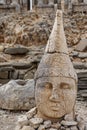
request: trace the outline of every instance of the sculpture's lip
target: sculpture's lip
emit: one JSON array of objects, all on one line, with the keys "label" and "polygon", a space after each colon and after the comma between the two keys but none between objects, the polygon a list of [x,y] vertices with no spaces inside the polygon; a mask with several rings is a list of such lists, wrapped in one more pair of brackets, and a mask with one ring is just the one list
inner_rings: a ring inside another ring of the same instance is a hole
[{"label": "sculpture's lip", "polygon": [[61,108],[59,108],[60,106],[61,105],[57,106],[51,106],[50,108],[52,109],[50,110],[57,111]]}]

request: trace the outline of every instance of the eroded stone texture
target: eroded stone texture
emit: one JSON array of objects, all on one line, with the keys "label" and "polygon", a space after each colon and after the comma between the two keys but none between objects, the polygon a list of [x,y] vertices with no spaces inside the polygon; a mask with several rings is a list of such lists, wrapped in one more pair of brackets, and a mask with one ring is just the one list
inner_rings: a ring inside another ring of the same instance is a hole
[{"label": "eroded stone texture", "polygon": [[47,120],[48,119],[49,119],[54,122],[59,120],[65,116],[65,115],[73,113],[72,116],[72,120],[74,117],[74,109],[75,101],[77,93],[77,85],[76,87],[77,80],[77,76],[74,70],[68,54],[68,50],[65,37],[63,25],[62,13],[59,9],[56,14],[55,22],[53,28],[52,32],[49,38],[45,52],[39,65],[37,71],[35,75],[35,95],[37,110],[37,117],[39,117]]},{"label": "eroded stone texture", "polygon": [[33,107],[35,106],[34,90],[34,80],[30,79],[32,80],[25,80],[27,81],[19,80],[12,80],[6,84],[0,87],[0,108],[10,110],[29,110]]}]

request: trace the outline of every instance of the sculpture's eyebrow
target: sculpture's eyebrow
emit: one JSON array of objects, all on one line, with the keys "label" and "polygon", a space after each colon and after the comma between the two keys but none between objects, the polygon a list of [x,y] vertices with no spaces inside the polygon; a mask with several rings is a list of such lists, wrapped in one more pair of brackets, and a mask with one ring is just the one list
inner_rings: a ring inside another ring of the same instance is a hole
[{"label": "sculpture's eyebrow", "polygon": [[41,83],[37,83],[36,86],[41,87],[45,87],[46,82],[39,82]]},{"label": "sculpture's eyebrow", "polygon": [[42,83],[37,83],[37,86],[40,87],[46,87],[44,86],[48,84],[52,85],[52,83],[48,82],[40,82]]},{"label": "sculpture's eyebrow", "polygon": [[66,85],[70,85],[72,83],[66,82],[61,82],[60,85],[64,85],[62,84]]}]

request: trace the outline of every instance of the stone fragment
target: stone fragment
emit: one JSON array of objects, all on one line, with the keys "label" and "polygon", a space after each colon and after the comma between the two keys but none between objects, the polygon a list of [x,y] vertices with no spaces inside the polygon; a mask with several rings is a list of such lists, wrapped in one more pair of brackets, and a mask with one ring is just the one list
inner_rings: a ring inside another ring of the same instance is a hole
[{"label": "stone fragment", "polygon": [[35,107],[33,108],[28,112],[26,114],[28,119],[32,118],[37,112],[37,108]]},{"label": "stone fragment", "polygon": [[67,126],[76,126],[77,124],[77,122],[75,121],[64,121],[64,119],[61,123],[62,125]]},{"label": "stone fragment", "polygon": [[7,62],[7,58],[2,55],[0,55],[0,63],[2,63]]},{"label": "stone fragment", "polygon": [[82,59],[87,58],[87,53],[86,52],[84,53],[85,52],[80,52],[78,56],[78,57]]},{"label": "stone fragment", "polygon": [[34,128],[30,126],[23,126],[23,128],[19,130],[34,130]]},{"label": "stone fragment", "polygon": [[40,125],[38,129],[39,130],[45,130],[45,126],[44,125]]},{"label": "stone fragment", "polygon": [[21,130],[21,125],[18,124],[15,129],[16,130]]},{"label": "stone fragment", "polygon": [[49,128],[49,130],[58,130],[55,128]]},{"label": "stone fragment", "polygon": [[78,57],[79,53],[77,51],[74,51],[69,55],[73,57]]},{"label": "stone fragment", "polygon": [[13,65],[12,66],[17,69],[27,69],[31,67],[32,67],[32,63],[30,62],[15,62],[11,64]]},{"label": "stone fragment", "polygon": [[4,0],[0,0],[0,5],[5,5],[5,1]]},{"label": "stone fragment", "polygon": [[63,126],[61,126],[60,130],[65,130],[67,129]]},{"label": "stone fragment", "polygon": [[87,39],[82,39],[78,44],[75,49],[78,51],[84,52],[82,51],[87,51]]},{"label": "stone fragment", "polygon": [[29,122],[26,115],[23,115],[19,117],[18,120],[18,125],[22,127],[25,125],[28,125],[28,121]]},{"label": "stone fragment", "polygon": [[66,130],[72,130],[70,128],[66,128]]},{"label": "stone fragment", "polygon": [[0,88],[0,108],[10,110],[28,110],[35,106],[35,102],[34,91],[34,80],[30,79],[32,80],[22,81],[24,80],[12,80],[6,84],[1,87]]},{"label": "stone fragment", "polygon": [[67,121],[73,121],[74,117],[73,116],[73,112],[69,114],[67,114],[65,115],[64,120]]},{"label": "stone fragment", "polygon": [[23,29],[18,23],[15,27],[14,31],[16,35],[18,35],[22,34]]},{"label": "stone fragment", "polygon": [[53,128],[58,129],[62,126],[61,125],[58,121],[57,123],[54,123],[50,126]]},{"label": "stone fragment", "polygon": [[49,120],[45,121],[44,120],[44,124],[45,128],[47,128],[51,127],[51,121]]},{"label": "stone fragment", "polygon": [[85,128],[85,124],[83,118],[82,118],[77,115],[76,117],[77,123],[78,121],[78,126],[79,130],[84,130]]},{"label": "stone fragment", "polygon": [[0,52],[3,52],[4,50],[4,46],[1,46],[0,44]]},{"label": "stone fragment", "polygon": [[71,129],[69,130],[77,130],[79,129],[75,126],[73,126],[69,128]]},{"label": "stone fragment", "polygon": [[14,9],[18,12],[20,12],[20,4],[16,1],[12,1],[11,6],[16,8]]},{"label": "stone fragment", "polygon": [[35,128],[38,128],[39,126],[43,121],[43,119],[41,118],[31,118],[29,121],[29,125]]}]

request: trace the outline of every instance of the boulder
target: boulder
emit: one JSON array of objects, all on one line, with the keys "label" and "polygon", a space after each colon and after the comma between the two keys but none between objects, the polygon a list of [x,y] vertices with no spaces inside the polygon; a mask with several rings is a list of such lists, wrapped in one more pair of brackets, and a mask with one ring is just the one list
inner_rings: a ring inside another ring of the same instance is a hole
[{"label": "boulder", "polygon": [[12,80],[6,84],[0,87],[0,108],[10,110],[28,110],[35,106],[34,91],[34,80],[30,79],[32,80],[25,80],[27,81],[21,80]]}]

